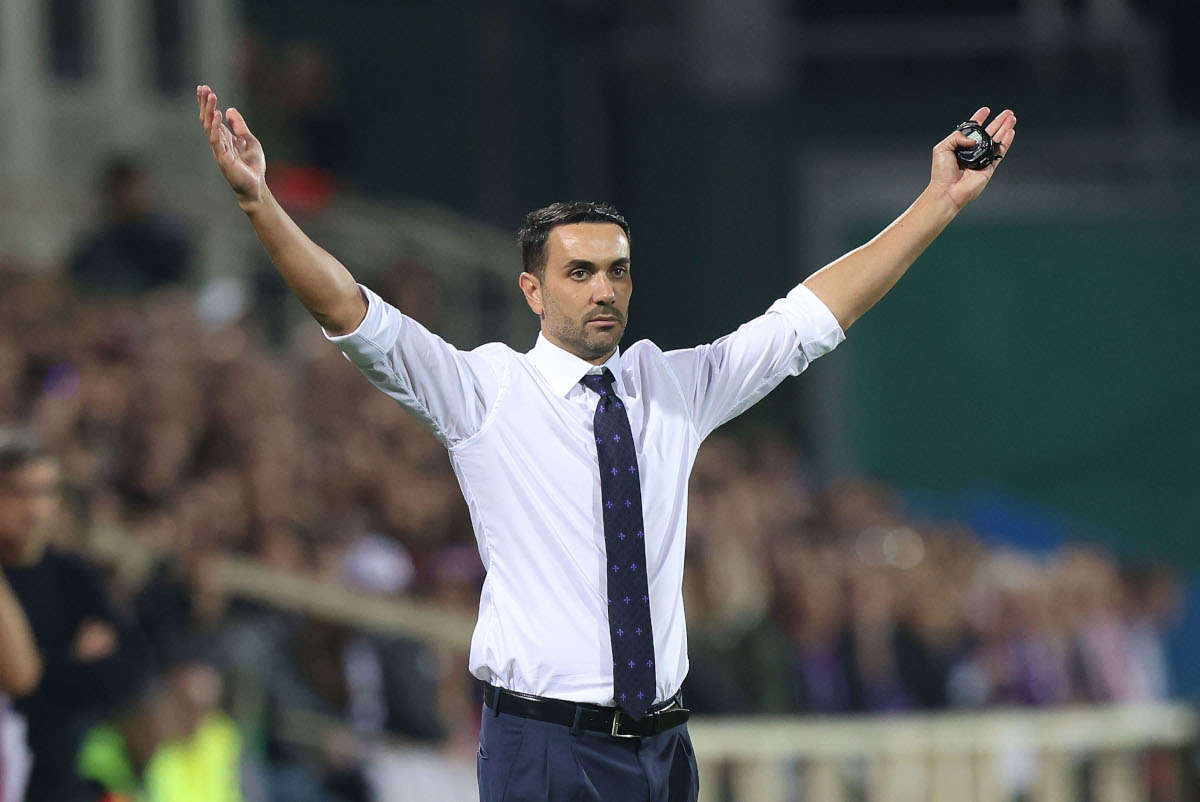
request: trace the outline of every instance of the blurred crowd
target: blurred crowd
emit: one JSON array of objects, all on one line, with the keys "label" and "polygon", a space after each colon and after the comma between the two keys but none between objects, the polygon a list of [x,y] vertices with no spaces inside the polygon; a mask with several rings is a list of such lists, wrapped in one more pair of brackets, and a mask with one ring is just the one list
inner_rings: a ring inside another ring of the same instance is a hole
[{"label": "blurred crowd", "polygon": [[[7,685],[12,709],[24,715],[33,768],[36,799],[209,800],[361,800],[371,798],[368,745],[384,741],[423,745],[471,789],[480,688],[466,673],[466,654],[232,597],[214,577],[214,563],[227,555],[361,593],[426,599],[473,618],[483,575],[465,505],[443,449],[418,423],[369,385],[310,321],[269,338],[262,304],[250,303],[239,318],[206,314],[206,293],[182,285],[187,240],[147,200],[137,164],[118,163],[105,175],[104,191],[124,200],[59,275],[0,268],[0,425],[9,437],[37,433],[36,458],[0,472],[0,630],[6,592],[24,606],[42,663],[40,680]],[[962,526],[914,519],[893,491],[858,479],[819,483],[786,439],[766,429],[758,434],[714,435],[702,449],[693,473],[685,592],[692,668],[683,690],[688,707],[703,714],[842,713],[1136,701],[1164,698],[1171,690],[1163,639],[1178,605],[1176,577],[1162,567],[1123,565],[1097,547],[1071,546],[1040,556],[996,548]],[[436,329],[436,281],[430,271],[408,265],[372,287]],[[97,532],[124,532],[149,558],[141,568],[78,560]],[[36,536],[50,545],[30,550],[32,519],[9,514],[38,493],[57,496]],[[10,784],[21,765],[19,734],[6,724],[0,780]],[[79,699],[64,712],[46,701],[67,670]],[[52,749],[56,769],[79,781],[57,785],[37,773]],[[67,607],[52,583],[81,588]]]},{"label": "blurred crowd", "polygon": [[1164,638],[1179,607],[1176,579],[1168,568],[1120,564],[1102,549],[1084,544],[1038,556],[991,546],[963,526],[912,519],[892,490],[863,481],[840,481],[817,489],[800,469],[799,457],[776,439],[749,442],[717,437],[703,447],[693,475],[685,592],[691,661],[688,704],[710,713],[840,713],[1149,701],[1167,697],[1171,688]]},{"label": "blurred crowd", "polygon": [[[139,295],[86,294],[67,277],[36,276],[0,269],[0,312],[7,320],[0,337],[0,426],[24,424],[36,432],[61,475],[61,503],[46,538],[67,550],[86,547],[91,532],[125,531],[154,558],[138,576],[113,565],[115,602],[77,618],[111,622],[104,635],[128,634],[124,667],[97,713],[126,715],[108,703],[116,699],[130,706],[134,740],[153,745],[170,734],[155,710],[178,708],[189,690],[204,689],[210,711],[229,701],[243,738],[253,738],[258,759],[254,782],[281,799],[365,799],[365,781],[356,770],[354,737],[384,732],[442,743],[457,725],[470,740],[473,713],[461,707],[469,694],[464,655],[445,656],[420,643],[353,632],[347,627],[229,599],[211,576],[214,563],[222,555],[240,555],[276,569],[372,593],[426,595],[463,614],[473,614],[482,573],[467,515],[443,450],[423,429],[367,384],[314,327],[307,327],[281,349],[271,349],[253,316],[216,330],[206,328],[195,308],[196,295],[171,283]],[[345,729],[305,743],[305,711]],[[444,705],[438,695],[443,681],[460,686]],[[230,684],[225,694],[212,689],[213,682]]]}]

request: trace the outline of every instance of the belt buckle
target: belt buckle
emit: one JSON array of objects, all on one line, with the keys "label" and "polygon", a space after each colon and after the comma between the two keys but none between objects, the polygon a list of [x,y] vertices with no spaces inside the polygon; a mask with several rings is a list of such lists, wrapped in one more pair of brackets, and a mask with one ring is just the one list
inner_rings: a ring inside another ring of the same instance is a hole
[{"label": "belt buckle", "polygon": [[634,734],[624,734],[618,732],[620,721],[624,713],[618,708],[614,710],[613,721],[610,734],[614,737],[621,738],[637,738],[641,736]]}]

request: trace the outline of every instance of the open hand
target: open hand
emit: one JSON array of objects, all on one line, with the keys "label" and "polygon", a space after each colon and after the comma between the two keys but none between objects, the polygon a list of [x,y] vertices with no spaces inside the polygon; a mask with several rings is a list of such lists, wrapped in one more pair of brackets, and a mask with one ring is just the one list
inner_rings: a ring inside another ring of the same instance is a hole
[{"label": "open hand", "polygon": [[90,618],[84,620],[78,629],[72,649],[72,654],[75,659],[84,662],[93,662],[106,658],[114,652],[117,646],[117,634],[115,629],[106,622]]},{"label": "open hand", "polygon": [[253,203],[263,200],[266,186],[265,178],[266,160],[262,146],[250,131],[242,115],[234,108],[229,108],[226,113],[227,125],[223,121],[221,112],[217,107],[217,96],[208,85],[197,86],[197,101],[199,109],[199,118],[202,123],[214,157],[222,173],[234,191],[240,204]]},{"label": "open hand", "polygon": [[[985,126],[986,131],[996,143],[998,156],[992,163],[982,170],[968,170],[959,166],[954,151],[960,147],[968,147],[974,144],[970,138],[957,130],[934,147],[930,188],[943,192],[960,209],[981,193],[1002,159],[1007,156],[1015,135],[1016,116],[1012,111],[1006,109]],[[981,107],[970,119],[983,127],[990,113],[989,107]]]}]

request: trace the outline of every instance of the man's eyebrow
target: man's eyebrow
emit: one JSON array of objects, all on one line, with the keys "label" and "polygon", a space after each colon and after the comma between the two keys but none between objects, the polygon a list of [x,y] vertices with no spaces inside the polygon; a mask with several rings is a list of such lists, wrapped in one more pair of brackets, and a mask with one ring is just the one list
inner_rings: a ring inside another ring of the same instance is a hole
[{"label": "man's eyebrow", "polygon": [[[563,268],[569,271],[581,268],[590,269],[595,267],[595,263],[589,260],[578,258],[568,261]],[[630,257],[620,257],[612,260],[609,264],[611,266],[630,266]]]}]

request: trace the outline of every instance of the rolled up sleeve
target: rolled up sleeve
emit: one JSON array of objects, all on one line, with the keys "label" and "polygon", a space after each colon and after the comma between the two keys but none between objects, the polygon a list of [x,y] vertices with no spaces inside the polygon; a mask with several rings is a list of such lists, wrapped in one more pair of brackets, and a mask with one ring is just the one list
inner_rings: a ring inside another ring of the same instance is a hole
[{"label": "rolled up sleeve", "polygon": [[804,284],[799,284],[784,297],[772,304],[768,311],[779,313],[789,322],[796,334],[800,346],[809,362],[835,349],[845,338],[845,334],[831,310]]},{"label": "rolled up sleeve", "polygon": [[829,352],[845,339],[844,332],[827,306],[801,283],[770,306],[766,313],[742,325],[738,330],[707,345],[669,352],[664,355],[690,405],[693,425],[702,440],[717,427],[740,414],[762,398],[789,375],[798,375],[815,359]]},{"label": "rolled up sleeve", "polygon": [[394,346],[404,323],[404,315],[368,288],[360,284],[359,288],[367,305],[367,310],[363,319],[353,331],[340,335],[332,335],[322,329],[323,335],[344,353],[349,360],[361,368],[371,365]]},{"label": "rolled up sleeve", "polygon": [[447,446],[463,441],[479,431],[499,391],[503,361],[485,347],[466,353],[451,345],[360,284],[367,306],[366,316],[355,330],[341,335],[324,334],[379,389],[395,400],[421,421]]}]

